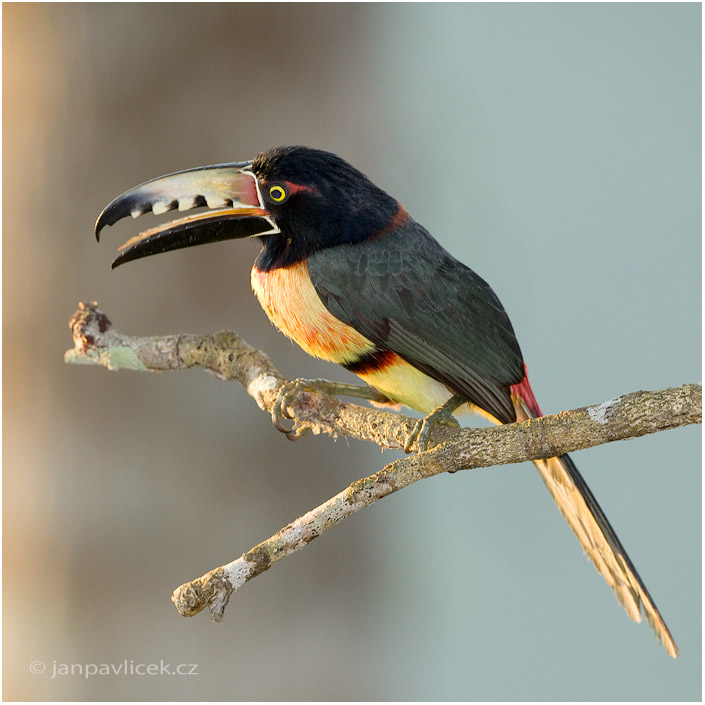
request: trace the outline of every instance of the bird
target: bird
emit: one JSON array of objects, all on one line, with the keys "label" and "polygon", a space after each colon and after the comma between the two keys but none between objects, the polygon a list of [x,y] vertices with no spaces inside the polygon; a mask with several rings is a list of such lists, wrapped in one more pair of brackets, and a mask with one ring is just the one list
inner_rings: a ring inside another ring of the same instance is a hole
[{"label": "bird", "polygon": [[[456,259],[396,200],[341,157],[326,151],[300,146],[282,146],[259,153],[254,159],[189,169],[153,179],[123,193],[106,206],[96,221],[95,235],[124,217],[203,209],[144,231],[123,244],[112,266],[172,250],[231,239],[258,238],[262,246],[251,272],[252,289],[271,322],[312,356],[339,364],[366,382],[359,395],[390,405],[404,405],[425,415],[407,440],[405,451],[427,449],[429,430],[437,423],[454,423],[454,414],[471,410],[500,425],[542,416],[527,376],[527,369],[509,317],[492,288],[470,268]],[[533,461],[547,489],[584,550],[633,621],[641,622],[642,609],[656,637],[672,658],[680,655],[676,643],[642,580],[602,509],[569,455]],[[300,435],[279,423],[287,402],[281,394],[272,419],[292,439]]]}]

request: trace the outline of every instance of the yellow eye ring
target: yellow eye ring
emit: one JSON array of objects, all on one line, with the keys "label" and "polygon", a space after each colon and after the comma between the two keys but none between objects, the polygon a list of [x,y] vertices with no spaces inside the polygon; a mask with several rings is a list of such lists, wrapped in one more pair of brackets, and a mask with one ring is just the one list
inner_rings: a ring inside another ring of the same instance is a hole
[{"label": "yellow eye ring", "polygon": [[268,190],[268,195],[271,201],[275,203],[282,203],[288,198],[288,192],[282,185],[276,184],[270,186]]}]

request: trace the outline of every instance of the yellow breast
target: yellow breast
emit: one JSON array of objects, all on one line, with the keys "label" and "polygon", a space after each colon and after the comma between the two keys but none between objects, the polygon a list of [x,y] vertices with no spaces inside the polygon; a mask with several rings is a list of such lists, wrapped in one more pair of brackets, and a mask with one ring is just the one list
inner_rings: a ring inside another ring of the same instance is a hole
[{"label": "yellow breast", "polygon": [[299,262],[289,266],[264,272],[253,267],[251,274],[252,287],[261,305],[274,325],[281,331],[313,356],[341,364],[355,361],[365,354],[375,350],[374,344],[354,329],[336,318],[327,310],[319,298],[311,281],[306,262]]}]

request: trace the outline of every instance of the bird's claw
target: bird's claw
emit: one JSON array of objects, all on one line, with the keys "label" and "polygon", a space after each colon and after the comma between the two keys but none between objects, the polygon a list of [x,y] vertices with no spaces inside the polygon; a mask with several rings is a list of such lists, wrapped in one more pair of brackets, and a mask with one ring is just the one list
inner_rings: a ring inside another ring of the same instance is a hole
[{"label": "bird's claw", "polygon": [[431,432],[436,426],[440,424],[458,428],[459,424],[453,416],[453,412],[462,404],[464,400],[456,395],[445,403],[423,418],[418,420],[410,434],[406,438],[404,448],[404,453],[410,453],[415,442],[419,452],[423,452],[427,450],[429,437]]},{"label": "bird's claw", "polygon": [[286,435],[289,440],[298,440],[309,432],[309,426],[295,426],[291,429],[286,428],[281,422],[281,418],[294,419],[287,408],[296,396],[303,391],[311,392],[331,396],[348,396],[380,402],[388,400],[378,392],[369,386],[361,386],[319,379],[296,379],[296,380],[283,383],[271,412],[272,421],[275,428]]},{"label": "bird's claw", "polygon": [[272,408],[271,415],[272,422],[276,429],[285,434],[288,439],[294,441],[298,440],[308,433],[309,428],[304,426],[295,426],[289,430],[281,421],[281,418],[294,419],[287,408],[295,396],[302,391],[312,391],[311,380],[298,379],[293,381],[282,384],[276,400]]}]

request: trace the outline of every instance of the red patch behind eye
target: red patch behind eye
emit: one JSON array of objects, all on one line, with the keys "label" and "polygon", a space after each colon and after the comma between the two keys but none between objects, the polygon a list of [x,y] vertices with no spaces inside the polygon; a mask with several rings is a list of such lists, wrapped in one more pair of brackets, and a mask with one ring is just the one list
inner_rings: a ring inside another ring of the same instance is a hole
[{"label": "red patch behind eye", "polygon": [[301,192],[310,193],[317,193],[316,189],[292,182],[288,181],[281,181],[280,183],[284,184],[287,188],[290,195]]}]

